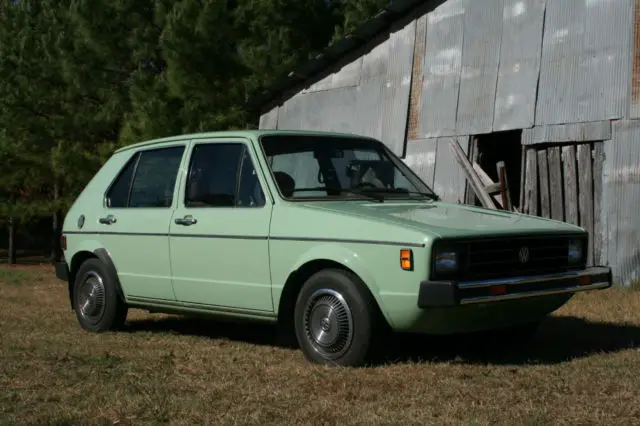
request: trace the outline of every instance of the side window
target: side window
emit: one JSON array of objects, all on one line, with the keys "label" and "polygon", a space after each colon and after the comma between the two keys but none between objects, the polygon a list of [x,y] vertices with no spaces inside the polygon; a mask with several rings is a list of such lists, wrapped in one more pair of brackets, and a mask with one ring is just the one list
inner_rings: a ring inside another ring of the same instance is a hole
[{"label": "side window", "polygon": [[139,153],[136,153],[126,164],[112,185],[107,194],[106,201],[106,206],[110,208],[123,208],[127,207],[129,199],[129,192],[131,185],[131,180],[139,157]]},{"label": "side window", "polygon": [[264,194],[258,180],[257,175],[249,154],[244,144],[236,143],[213,143],[209,144],[199,144],[195,146],[191,157],[188,180],[186,184],[185,207],[260,207],[264,205]]},{"label": "side window", "polygon": [[140,152],[126,165],[112,186],[107,196],[107,206],[113,208],[143,208],[170,207],[173,200],[173,194],[178,171],[185,147],[171,147]]}]

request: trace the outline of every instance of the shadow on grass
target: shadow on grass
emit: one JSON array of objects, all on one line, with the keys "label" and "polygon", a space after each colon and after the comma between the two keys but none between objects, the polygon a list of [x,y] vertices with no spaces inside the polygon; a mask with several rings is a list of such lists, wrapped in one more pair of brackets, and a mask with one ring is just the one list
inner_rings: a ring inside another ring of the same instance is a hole
[{"label": "shadow on grass", "polygon": [[[612,353],[631,348],[640,348],[640,326],[610,323],[588,322],[580,318],[564,316],[552,316],[543,321],[535,336],[525,342],[508,342],[488,333],[479,333],[443,337],[434,336],[391,334],[384,343],[385,348],[376,358],[374,365],[410,362],[450,362],[466,364],[523,365],[561,363],[571,359],[588,357],[595,354]],[[156,320],[136,320],[128,322],[126,331],[134,333],[143,332],[171,333],[180,335],[199,336],[215,339],[222,339],[260,345],[280,346],[290,348],[295,346],[283,341],[274,325],[255,323],[241,323],[193,318],[172,317]]]}]

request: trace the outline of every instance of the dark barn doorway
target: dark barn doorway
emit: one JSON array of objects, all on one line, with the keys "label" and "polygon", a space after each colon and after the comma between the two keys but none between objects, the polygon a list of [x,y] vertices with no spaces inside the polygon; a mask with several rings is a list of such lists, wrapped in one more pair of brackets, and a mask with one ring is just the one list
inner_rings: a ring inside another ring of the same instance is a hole
[{"label": "dark barn doorway", "polygon": [[[479,135],[474,136],[472,140],[472,158],[495,183],[499,181],[496,164],[500,161],[504,161],[511,201],[515,205],[519,204],[521,187],[522,155],[523,151],[521,143],[522,130],[513,130]],[[472,203],[479,206],[480,203],[474,193]],[[472,189],[468,190],[473,193]]]}]

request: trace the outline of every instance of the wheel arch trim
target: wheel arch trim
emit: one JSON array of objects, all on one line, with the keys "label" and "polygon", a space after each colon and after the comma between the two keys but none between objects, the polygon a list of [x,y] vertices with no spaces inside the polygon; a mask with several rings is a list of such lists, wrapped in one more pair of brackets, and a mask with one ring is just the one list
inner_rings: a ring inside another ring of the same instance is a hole
[{"label": "wheel arch trim", "polygon": [[285,283],[281,289],[280,293],[274,296],[274,304],[277,310],[278,315],[280,314],[281,300],[282,296],[285,292],[288,285],[291,285],[291,278],[301,270],[304,266],[314,262],[323,261],[329,261],[337,264],[357,275],[371,294],[379,308],[387,323],[391,325],[391,318],[388,314],[385,307],[381,296],[379,287],[374,277],[368,271],[364,263],[356,252],[336,243],[329,243],[316,246],[300,255],[287,275]]},{"label": "wheel arch trim", "polygon": [[[116,290],[117,296],[125,303],[127,303],[124,291],[123,291],[115,265],[108,251],[102,247],[95,248],[90,246],[85,246],[77,250],[74,254],[69,265],[68,294],[72,310],[74,310],[74,290],[76,275],[77,271],[82,263],[88,258],[96,258],[103,263],[109,275],[109,278],[113,280]],[[77,262],[78,256],[82,256],[82,262],[75,267],[75,263]]]}]

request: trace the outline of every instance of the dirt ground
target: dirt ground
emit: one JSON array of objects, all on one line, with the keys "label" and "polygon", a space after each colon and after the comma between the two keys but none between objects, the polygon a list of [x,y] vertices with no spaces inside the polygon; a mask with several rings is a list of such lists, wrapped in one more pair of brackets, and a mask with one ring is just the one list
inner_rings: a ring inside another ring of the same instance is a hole
[{"label": "dirt ground", "polygon": [[544,323],[534,341],[517,347],[476,341],[395,336],[388,345],[387,361],[367,368],[332,369],[307,363],[299,350],[277,347],[272,326],[229,324],[130,311],[126,330],[116,333],[92,334],[81,329],[69,307],[65,284],[55,279],[50,265],[0,268],[0,424],[189,424],[494,424],[517,425],[570,424],[640,424],[640,292],[617,289],[578,295]]}]

